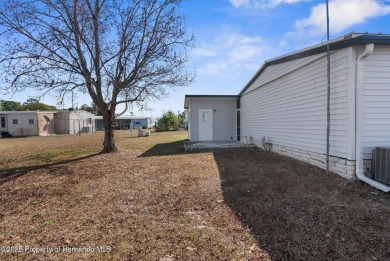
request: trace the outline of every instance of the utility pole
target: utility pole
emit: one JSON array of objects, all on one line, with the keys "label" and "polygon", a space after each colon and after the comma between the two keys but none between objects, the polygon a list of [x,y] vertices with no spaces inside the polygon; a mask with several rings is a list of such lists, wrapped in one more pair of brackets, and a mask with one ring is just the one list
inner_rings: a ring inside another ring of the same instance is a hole
[{"label": "utility pole", "polygon": [[328,176],[329,172],[329,163],[330,143],[330,49],[329,42],[330,38],[329,33],[329,5],[328,0],[326,0],[326,10],[327,30],[327,80],[327,134],[326,155],[326,173]]}]

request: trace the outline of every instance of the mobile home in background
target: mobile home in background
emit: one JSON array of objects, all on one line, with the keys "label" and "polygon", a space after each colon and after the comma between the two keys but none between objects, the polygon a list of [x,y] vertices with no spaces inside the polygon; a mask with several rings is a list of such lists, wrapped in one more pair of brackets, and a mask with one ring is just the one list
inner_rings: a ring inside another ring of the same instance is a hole
[{"label": "mobile home in background", "polygon": [[[154,123],[152,117],[136,116],[119,116],[115,118],[116,122],[115,128],[118,129],[130,129],[130,128],[134,129],[141,128],[143,129],[152,128],[152,127]],[[104,124],[102,116],[95,116],[96,130],[104,130]]]},{"label": "mobile home in background", "polygon": [[0,130],[1,136],[10,136],[14,137],[23,136],[43,136],[59,134],[82,134],[95,133],[96,130],[95,125],[94,114],[80,110],[63,110],[61,111],[0,111]]}]

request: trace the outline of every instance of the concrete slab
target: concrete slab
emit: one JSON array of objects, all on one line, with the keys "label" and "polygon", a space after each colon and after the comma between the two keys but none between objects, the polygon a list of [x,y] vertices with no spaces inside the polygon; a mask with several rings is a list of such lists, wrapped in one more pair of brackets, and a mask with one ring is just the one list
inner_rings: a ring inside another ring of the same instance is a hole
[{"label": "concrete slab", "polygon": [[254,145],[245,144],[235,141],[211,141],[199,142],[185,141],[184,144],[185,151],[189,151],[207,149],[213,150],[214,149],[231,148],[235,148],[252,146]]}]

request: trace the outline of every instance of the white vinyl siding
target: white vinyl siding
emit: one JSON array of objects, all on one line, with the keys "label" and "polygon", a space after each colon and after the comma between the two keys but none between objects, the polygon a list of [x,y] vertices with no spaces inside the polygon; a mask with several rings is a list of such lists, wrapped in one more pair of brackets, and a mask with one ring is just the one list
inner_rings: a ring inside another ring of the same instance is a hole
[{"label": "white vinyl siding", "polygon": [[[390,146],[390,47],[386,46],[375,46],[374,52],[363,61],[364,65],[364,82],[363,99],[364,103],[363,112],[363,125],[364,159],[372,159],[372,149],[377,146]],[[363,51],[363,47],[358,49],[359,54]]]},{"label": "white vinyl siding", "polygon": [[[305,150],[320,153],[326,153],[326,109],[327,87],[326,56],[322,54],[311,57],[304,58],[291,62],[268,66],[266,70],[258,77],[241,97],[241,114],[242,118],[241,127],[241,140],[253,138],[256,143],[260,143],[263,137],[269,137],[271,143]],[[346,49],[332,53],[331,58],[331,148],[330,155],[338,157],[347,158],[348,142],[348,53]]]},{"label": "white vinyl siding", "polygon": [[189,109],[189,118],[191,122],[189,126],[190,136],[191,141],[199,141],[199,134],[198,115],[199,109],[213,109],[213,133],[214,141],[223,141],[236,140],[236,98],[194,98],[190,100]]},{"label": "white vinyl siding", "polygon": [[274,80],[282,76],[292,72],[298,68],[303,67],[301,66],[306,65],[324,56],[324,54],[317,54],[319,55],[310,56],[308,57],[279,64],[276,66],[270,66],[266,67],[261,76],[256,79],[248,89],[246,92],[250,91],[257,87]]}]

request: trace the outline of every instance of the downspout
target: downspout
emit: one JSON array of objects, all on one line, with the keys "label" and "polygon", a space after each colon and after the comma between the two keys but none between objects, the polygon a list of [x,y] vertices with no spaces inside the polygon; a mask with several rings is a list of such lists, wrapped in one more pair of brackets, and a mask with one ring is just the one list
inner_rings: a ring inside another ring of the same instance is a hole
[{"label": "downspout", "polygon": [[374,44],[370,43],[372,44],[367,44],[364,53],[358,56],[357,61],[357,65],[356,96],[356,107],[355,111],[356,123],[355,131],[356,135],[355,143],[356,161],[356,175],[359,180],[365,182],[374,187],[385,192],[390,192],[390,187],[380,183],[367,177],[363,173],[363,112],[363,97],[364,77],[363,79],[364,71],[364,67],[363,60],[370,55],[371,55],[374,49]]},{"label": "downspout", "polygon": [[327,39],[328,43],[327,46],[327,125],[326,146],[326,172],[327,176],[329,173],[329,169],[330,149],[330,123],[331,125],[330,116],[330,94],[331,90],[330,73],[330,55],[329,34],[330,36],[329,29],[329,7],[328,0],[326,2],[326,8],[327,28]]}]

